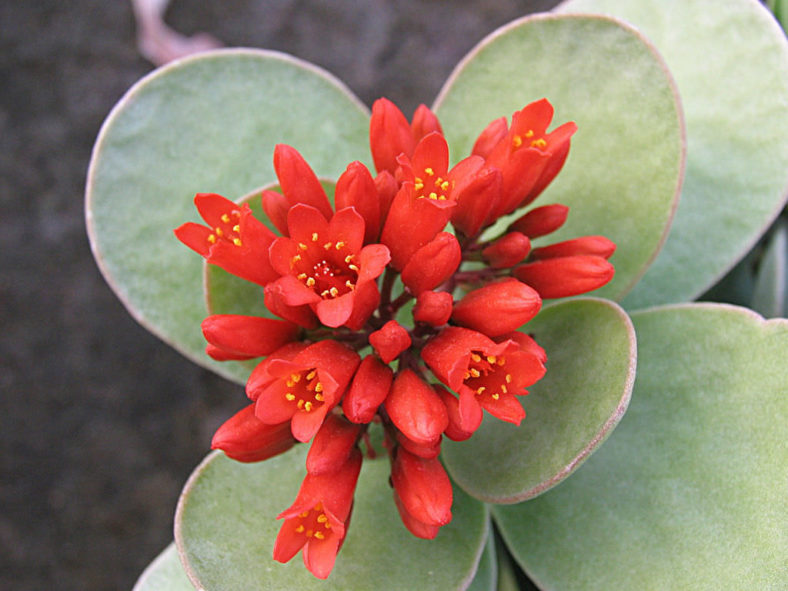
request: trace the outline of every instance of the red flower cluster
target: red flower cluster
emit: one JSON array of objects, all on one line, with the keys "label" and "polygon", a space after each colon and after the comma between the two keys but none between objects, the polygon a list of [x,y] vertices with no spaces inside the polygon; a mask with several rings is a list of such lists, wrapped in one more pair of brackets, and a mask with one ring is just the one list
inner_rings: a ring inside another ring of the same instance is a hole
[{"label": "red flower cluster", "polygon": [[297,442],[312,442],[307,460],[307,475],[293,505],[279,515],[284,521],[274,548],[274,559],[287,562],[302,548],[305,566],[318,577],[327,578],[346,534],[362,459],[361,441],[374,458],[367,433],[370,423],[381,423],[390,462],[394,500],[406,528],[420,538],[434,538],[451,519],[452,485],[438,458],[443,435],[457,441],[470,438],[482,421],[483,411],[518,426],[526,414],[517,398],[545,374],[546,354],[529,335],[517,331],[539,312],[543,299],[570,296],[596,289],[611,279],[614,244],[602,236],[590,236],[532,249],[530,240],[551,233],[564,223],[569,209],[559,204],[529,209],[498,236],[484,239],[480,234],[500,218],[530,204],[558,173],[568,154],[575,123],[567,123],[547,133],[554,111],[547,100],[536,101],[513,115],[511,125],[503,118],[492,122],[479,136],[471,155],[449,168],[449,149],[436,116],[422,105],[410,123],[393,103],[381,98],[374,104],[369,132],[376,177],[360,162],[351,163],[335,184],[334,208],[314,172],[295,149],[280,144],[274,151],[274,166],[282,192],[263,191],[262,205],[279,236],[252,215],[250,208],[214,194],[198,194],[194,201],[206,224],[186,223],[175,231],[179,239],[211,263],[263,287],[265,306],[280,319],[216,314],[202,322],[209,356],[218,360],[264,358],[250,375],[245,391],[253,403],[219,427],[212,445],[240,462],[260,461],[285,451]]}]

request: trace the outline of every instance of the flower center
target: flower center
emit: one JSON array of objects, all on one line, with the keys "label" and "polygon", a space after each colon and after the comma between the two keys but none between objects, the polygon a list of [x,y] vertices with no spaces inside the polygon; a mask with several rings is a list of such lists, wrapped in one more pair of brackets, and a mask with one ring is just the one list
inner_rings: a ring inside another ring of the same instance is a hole
[{"label": "flower center", "polygon": [[308,539],[313,537],[319,540],[323,540],[330,532],[331,526],[327,516],[322,510],[322,503],[318,503],[313,509],[305,511],[298,515],[299,523],[294,530],[298,533],[303,533]]},{"label": "flower center", "polygon": [[316,368],[314,368],[298,373],[292,373],[286,382],[287,390],[285,394],[286,400],[295,403],[298,409],[306,412],[310,412],[321,405],[324,401],[323,388],[322,383],[318,380]]},{"label": "flower center", "polygon": [[464,384],[476,392],[477,396],[488,396],[494,400],[498,400],[501,394],[507,394],[512,380],[511,374],[497,371],[507,363],[503,356],[486,356],[480,351],[472,351],[469,365],[464,375]]},{"label": "flower center", "polygon": [[220,219],[222,223],[214,228],[213,232],[207,236],[207,241],[211,244],[215,244],[217,240],[221,239],[240,247],[242,244],[240,237],[240,224],[241,212],[235,209],[228,213],[223,213]]},{"label": "flower center", "polygon": [[422,176],[415,178],[414,191],[415,189],[417,199],[428,199],[438,201],[446,201],[448,198],[448,193],[452,186],[451,182],[439,176],[436,176],[434,170],[430,167],[425,168]]},{"label": "flower center", "polygon": [[298,247],[302,254],[295,255],[290,262],[298,280],[324,298],[335,298],[355,290],[359,271],[359,267],[354,262],[355,254],[345,254],[346,244],[341,241],[319,244],[320,240],[318,233],[313,233],[311,244],[299,243]]}]

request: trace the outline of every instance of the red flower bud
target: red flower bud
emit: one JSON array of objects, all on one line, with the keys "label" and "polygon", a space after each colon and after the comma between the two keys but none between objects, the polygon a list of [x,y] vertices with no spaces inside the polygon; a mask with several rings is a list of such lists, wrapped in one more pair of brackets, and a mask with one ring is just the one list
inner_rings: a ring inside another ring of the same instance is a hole
[{"label": "red flower bud", "polygon": [[311,474],[320,474],[337,471],[345,464],[355,446],[360,434],[360,426],[352,424],[344,418],[330,412],[314,437],[307,456],[306,463],[307,472]]},{"label": "red flower bud", "polygon": [[370,334],[369,339],[369,343],[380,357],[384,363],[389,363],[395,359],[405,350],[410,346],[412,342],[408,331],[393,319],[385,324],[382,328]]},{"label": "red flower bud", "polygon": [[607,260],[614,252],[617,246],[612,241],[602,236],[586,236],[557,243],[547,246],[534,249],[531,254],[532,259],[538,260],[579,255],[589,255],[601,257]]},{"label": "red flower bud", "polygon": [[403,283],[416,295],[439,286],[452,276],[461,263],[462,255],[458,241],[451,233],[441,232],[434,239],[417,250],[405,266],[401,275]]},{"label": "red flower bud", "polygon": [[554,232],[564,224],[567,218],[570,209],[566,206],[561,204],[551,204],[533,209],[519,218],[509,226],[509,231],[515,231],[520,232],[532,239]]},{"label": "red flower bud", "polygon": [[255,417],[255,405],[251,404],[234,415],[219,427],[213,437],[211,444],[211,449],[220,449],[229,457],[241,462],[255,462],[264,460],[282,453],[291,448],[296,442],[291,433],[289,421],[275,425],[267,425]]},{"label": "red flower bud", "polygon": [[288,236],[287,215],[290,205],[286,197],[282,194],[276,191],[270,190],[264,190],[261,195],[262,206],[265,213],[280,233],[284,236]]},{"label": "red flower bud", "polygon": [[282,192],[287,199],[291,207],[300,204],[308,205],[315,208],[326,218],[330,219],[333,213],[332,208],[321,183],[311,168],[298,151],[289,145],[280,144],[275,147],[274,154],[274,167]]},{"label": "red flower bud", "polygon": [[514,279],[506,279],[498,282],[489,284],[468,293],[455,306],[451,317],[457,324],[479,331],[491,337],[499,336],[516,330],[533,318],[541,309],[541,299],[534,289]]},{"label": "red flower bud", "polygon": [[393,174],[398,167],[397,158],[400,154],[412,155],[415,143],[410,125],[404,115],[397,106],[387,99],[381,98],[373,103],[370,125],[370,145],[375,167],[378,172],[386,170]]},{"label": "red flower bud", "polygon": [[422,523],[434,526],[442,526],[452,521],[451,509],[453,494],[451,483],[443,467],[437,458],[427,459],[419,457],[400,447],[396,451],[392,466],[391,477],[393,486],[402,503],[403,507],[409,514]]},{"label": "red flower bud", "polygon": [[381,225],[380,202],[374,180],[367,168],[360,162],[356,161],[350,164],[337,181],[335,192],[335,206],[337,211],[347,207],[354,207],[364,220],[365,226],[364,243],[369,244],[377,241]]},{"label": "red flower bud", "polygon": [[482,255],[489,263],[492,268],[498,269],[511,267],[523,261],[530,251],[531,247],[530,240],[524,234],[517,232],[510,232],[493,243],[482,251]]},{"label": "red flower bud", "polygon": [[250,359],[269,355],[287,343],[293,341],[298,336],[299,330],[298,326],[287,321],[258,317],[226,314],[228,315],[211,315],[203,321],[201,326],[204,336],[211,346],[206,350],[212,357],[222,359],[222,355],[230,355],[232,359]]},{"label": "red flower bud", "polygon": [[480,158],[472,156],[460,162],[452,169],[452,173],[459,176],[455,190],[457,205],[452,212],[451,219],[452,225],[460,232],[466,236],[476,236],[482,229],[497,219],[493,214],[501,197],[502,181],[501,171],[492,167],[482,167],[483,163]]},{"label": "red flower bud", "polygon": [[430,133],[435,132],[442,133],[442,128],[436,115],[427,107],[421,103],[414,113],[411,125],[411,129],[413,138],[416,143]]},{"label": "red flower bud", "polygon": [[478,137],[472,149],[472,154],[487,158],[497,144],[507,135],[508,129],[508,125],[505,117],[501,117],[491,122],[482,132]]},{"label": "red flower bud", "polygon": [[395,379],[385,403],[385,407],[390,419],[401,432],[414,442],[425,445],[431,445],[438,441],[448,422],[445,406],[433,389],[410,369],[404,369]]},{"label": "red flower bud", "polygon": [[587,255],[578,255],[565,257],[546,259],[523,265],[514,269],[513,274],[519,279],[534,288],[542,298],[562,298],[582,294],[598,288],[609,282],[614,274],[614,266],[602,257]]},{"label": "red flower bud", "polygon": [[421,322],[435,326],[441,326],[447,323],[451,315],[453,306],[453,298],[451,294],[447,292],[440,292],[424,291],[418,295],[417,300],[412,312],[415,321]]},{"label": "red flower bud", "polygon": [[372,421],[380,406],[385,400],[389,392],[393,377],[393,371],[374,356],[369,354],[362,361],[354,377],[351,385],[342,402],[342,409],[349,420],[355,423],[368,423]]}]

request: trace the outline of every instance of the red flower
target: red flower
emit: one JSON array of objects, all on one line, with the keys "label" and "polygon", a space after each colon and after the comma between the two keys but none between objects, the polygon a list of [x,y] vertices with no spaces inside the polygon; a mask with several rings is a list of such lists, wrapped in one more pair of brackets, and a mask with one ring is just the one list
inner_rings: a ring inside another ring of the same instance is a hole
[{"label": "red flower", "polygon": [[255,462],[264,460],[282,453],[291,448],[296,441],[291,434],[290,424],[286,422],[276,425],[267,425],[255,417],[254,403],[246,407],[225,422],[214,434],[211,444],[211,449],[221,449],[229,457],[241,462]]},{"label": "red flower", "polygon": [[353,501],[353,496],[362,462],[361,453],[356,447],[341,468],[334,472],[307,475],[292,506],[279,515],[278,519],[285,519],[274,545],[273,558],[280,562],[288,562],[303,547],[303,558],[305,566],[318,578],[325,579],[333,568],[337,554],[345,537]]},{"label": "red flower", "polygon": [[528,394],[524,388],[538,381],[545,374],[545,367],[539,357],[531,349],[523,349],[514,339],[497,343],[479,332],[459,327],[447,327],[425,345],[422,351],[422,357],[435,375],[452,390],[459,393],[460,427],[465,432],[474,432],[482,421],[482,407],[501,420],[519,425],[525,414],[516,396]]},{"label": "red flower", "polygon": [[187,246],[204,257],[208,263],[214,264],[239,277],[264,286],[278,276],[271,266],[268,259],[268,249],[276,236],[261,222],[255,218],[247,204],[239,205],[217,194],[200,193],[195,196],[194,203],[207,226],[189,222],[182,225],[174,231],[177,238]]},{"label": "red flower", "polygon": [[414,114],[413,123],[409,124],[407,120],[399,108],[387,99],[382,98],[375,101],[372,108],[372,114],[370,122],[370,145],[375,167],[378,172],[387,171],[394,175],[398,167],[397,159],[400,155],[411,156],[416,145],[425,135],[434,132],[442,133],[437,117],[424,105],[420,105]]},{"label": "red flower", "polygon": [[416,536],[430,539],[435,537],[439,527],[448,523],[452,519],[451,510],[453,495],[451,483],[438,458],[427,459],[417,456],[400,447],[395,452],[392,464],[391,479],[397,504],[406,527]]},{"label": "red flower", "polygon": [[375,182],[367,168],[360,162],[352,162],[337,181],[335,192],[335,204],[337,211],[349,207],[354,207],[364,220],[365,225],[364,244],[376,243],[380,234],[381,222],[381,202]]},{"label": "red flower", "polygon": [[240,360],[266,356],[297,338],[300,328],[291,322],[260,317],[227,314],[227,315],[211,315],[202,322],[201,327],[204,335],[209,344],[206,349],[207,354],[216,360]]},{"label": "red flower", "polygon": [[283,194],[291,207],[300,204],[312,206],[327,218],[332,215],[332,208],[321,183],[311,168],[297,150],[288,145],[280,144],[275,147],[274,154],[274,167]]},{"label": "red flower", "polygon": [[327,412],[338,403],[360,362],[360,357],[356,352],[333,340],[324,340],[308,346],[303,344],[288,346],[272,355],[258,365],[247,382],[247,394],[256,404],[256,416],[265,424],[279,424],[290,419],[293,436],[301,442],[307,441],[313,437],[322,424]]},{"label": "red flower", "polygon": [[604,257],[591,255],[577,255],[539,260],[516,267],[513,271],[514,276],[526,283],[538,292],[542,298],[560,298],[583,294],[603,286],[611,280],[614,274],[614,267]]},{"label": "red flower", "polygon": [[458,324],[479,331],[490,337],[497,337],[516,330],[532,319],[541,309],[541,299],[538,293],[529,286],[514,279],[508,278],[479,288],[468,293],[454,307],[451,318]]},{"label": "red flower", "polygon": [[390,260],[388,249],[383,245],[375,244],[362,247],[364,236],[364,220],[352,207],[339,210],[329,221],[314,207],[299,204],[291,208],[288,215],[289,237],[278,237],[270,247],[270,259],[274,269],[281,276],[266,292],[266,302],[277,300],[268,308],[309,306],[324,325],[331,327],[346,325],[353,329],[361,328],[377,306],[379,299],[378,287],[375,281]]},{"label": "red flower", "polygon": [[568,154],[571,137],[578,128],[573,122],[566,123],[547,134],[547,128],[553,118],[553,107],[545,98],[528,105],[513,115],[511,128],[490,151],[485,164],[500,169],[503,175],[503,183],[502,196],[493,212],[494,219],[511,212],[533,201],[555,177],[562,167]]}]

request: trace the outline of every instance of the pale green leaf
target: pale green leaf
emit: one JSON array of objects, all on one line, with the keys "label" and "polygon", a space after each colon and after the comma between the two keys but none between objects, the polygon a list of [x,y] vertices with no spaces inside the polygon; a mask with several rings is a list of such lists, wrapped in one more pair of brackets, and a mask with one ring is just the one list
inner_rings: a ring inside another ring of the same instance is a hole
[{"label": "pale green leaf", "polygon": [[142,574],[136,583],[132,591],[194,591],[194,587],[187,576],[181,563],[174,543],[170,543],[151,563]]},{"label": "pale green leaf", "polygon": [[578,472],[554,489],[536,499],[514,506],[493,508],[494,515],[512,552],[541,589],[586,591],[619,589],[658,590],[784,590],[788,560],[788,483],[786,479],[788,426],[788,320],[765,320],[748,310],[720,304],[686,304],[633,314],[639,349],[638,375],[629,410],[611,438]]},{"label": "pale green leaf", "polygon": [[443,455],[447,468],[455,481],[473,496],[489,502],[513,503],[538,495],[567,477],[603,442],[621,418],[627,407],[635,375],[636,353],[635,335],[627,315],[613,302],[588,298],[562,302],[546,308],[523,328],[545,349],[548,357],[546,376],[529,389],[530,393],[521,400],[527,415],[519,427],[486,414],[480,429],[466,442],[444,442]]},{"label": "pale green leaf", "polygon": [[573,119],[578,125],[567,162],[555,181],[533,205],[560,202],[571,207],[568,221],[558,232],[538,241],[541,245],[584,235],[603,234],[619,246],[611,261],[616,266],[616,277],[595,294],[620,299],[641,276],[661,245],[673,214],[683,168],[683,132],[680,109],[672,81],[655,49],[635,30],[608,18],[538,15],[513,22],[487,37],[460,63],[440,93],[435,106],[440,117],[455,161],[469,153],[477,136],[491,120],[510,115],[532,101],[545,97],[555,106],[554,126]]}]

